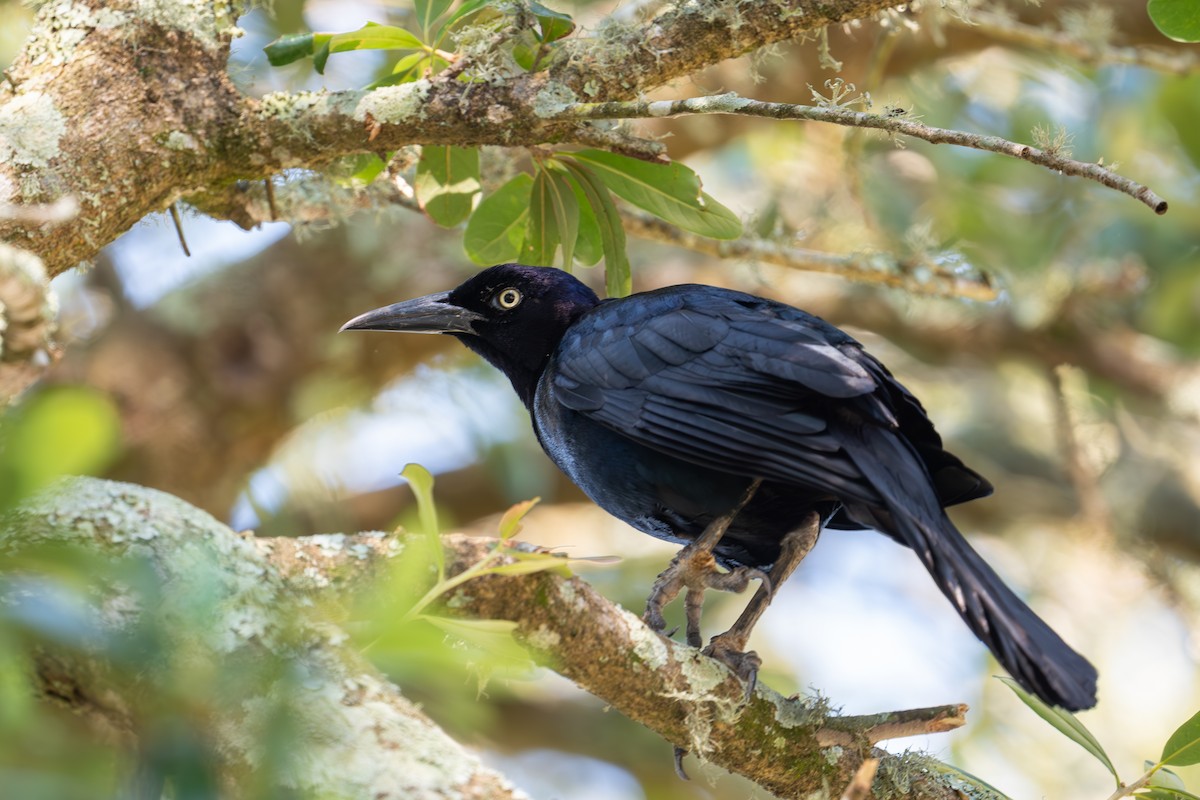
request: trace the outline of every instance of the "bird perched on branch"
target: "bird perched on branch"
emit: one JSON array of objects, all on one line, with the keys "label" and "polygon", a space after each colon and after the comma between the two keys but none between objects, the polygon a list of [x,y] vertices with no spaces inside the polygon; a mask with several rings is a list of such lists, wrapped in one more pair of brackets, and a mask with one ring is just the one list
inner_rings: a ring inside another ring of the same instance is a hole
[{"label": "bird perched on branch", "polygon": [[959,614],[1021,686],[1050,704],[1076,711],[1094,706],[1097,672],[1003,583],[948,519],[942,507],[989,495],[993,486],[947,451],[919,401],[853,338],[817,317],[779,302],[710,286],[681,285],[604,302],[575,278],[557,269],[506,264],[485,269],[453,290],[387,306],[352,319],[342,329],[450,334],[505,373],[531,414],[536,435],[548,455],[596,504],[645,533],[686,545],[654,584],[645,619],[661,632],[663,606],[687,587],[687,640],[699,647],[700,599],[707,588],[742,590],[755,578],[763,582],[735,627],[713,639],[706,651],[726,661],[752,685],[759,659],[744,649],[751,629],[778,586],[812,547],[821,528],[874,528],[912,549]]}]

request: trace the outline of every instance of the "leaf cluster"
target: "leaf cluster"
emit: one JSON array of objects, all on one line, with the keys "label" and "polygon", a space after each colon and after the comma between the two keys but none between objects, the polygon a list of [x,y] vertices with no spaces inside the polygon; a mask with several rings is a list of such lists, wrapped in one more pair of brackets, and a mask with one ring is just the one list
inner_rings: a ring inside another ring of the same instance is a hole
[{"label": "leaf cluster", "polygon": [[1109,800],[1125,797],[1145,798],[1145,800],[1200,800],[1200,796],[1189,791],[1178,774],[1166,767],[1170,766],[1184,767],[1200,763],[1200,712],[1196,713],[1176,729],[1167,740],[1157,761],[1145,761],[1143,774],[1130,784],[1125,783],[1100,743],[1075,715],[1061,708],[1050,706],[1024,690],[1012,678],[1000,677],[1002,681],[1028,706],[1040,717],[1069,739],[1084,749],[1108,770],[1116,782],[1116,789]]},{"label": "leaf cluster", "polygon": [[[735,239],[743,233],[739,218],[703,191],[697,174],[681,164],[647,161],[601,150],[541,154],[535,151],[531,171],[520,173],[484,196],[478,147],[424,145],[412,185],[420,208],[439,226],[451,228],[466,222],[464,248],[471,261],[483,265],[519,260],[530,265],[593,266],[604,260],[607,295],[626,296],[632,289],[631,267],[626,250],[626,238],[615,196],[685,230],[716,239]],[[453,3],[422,0],[413,6],[420,35],[404,28],[373,23],[348,33],[309,33],[282,37],[265,48],[271,64],[279,66],[311,55],[319,73],[332,53],[361,49],[411,50],[394,64],[390,74],[369,87],[413,81],[424,74],[437,73],[462,56],[440,50],[449,33],[469,18],[473,25],[488,14],[494,27],[501,25],[496,9],[478,0],[469,0],[450,12]],[[531,72],[545,67],[559,42],[576,30],[572,17],[532,1],[527,7],[528,24],[520,25],[509,44],[515,63]],[[352,181],[370,183],[385,170],[390,154],[357,157]]]}]

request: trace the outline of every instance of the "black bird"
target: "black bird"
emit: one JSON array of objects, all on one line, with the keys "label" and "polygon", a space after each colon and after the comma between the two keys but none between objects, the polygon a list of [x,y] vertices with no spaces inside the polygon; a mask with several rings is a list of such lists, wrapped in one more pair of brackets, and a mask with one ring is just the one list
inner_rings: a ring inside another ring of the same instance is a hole
[{"label": "black bird", "polygon": [[[945,506],[988,495],[993,486],[947,451],[919,401],[852,337],[813,315],[779,302],[711,286],[684,285],[603,301],[577,279],[557,269],[506,264],[485,269],[453,290],[387,306],[352,319],[342,328],[451,334],[506,374],[531,414],[537,438],[550,457],[598,505],[641,531],[669,541],[689,543],[655,585],[646,616],[661,631],[661,605],[681,589],[743,588],[749,578],[770,573],[738,626],[714,640],[709,649],[752,677],[758,660],[737,661],[751,627],[769,600],[771,586],[782,582],[815,541],[819,527],[877,529],[914,551],[967,624],[1023,687],[1050,704],[1076,711],[1094,706],[1097,672],[1011,591],[971,547],[943,512]],[[699,603],[689,610],[689,640],[697,644]],[[733,571],[699,579],[695,568],[714,570],[712,558]]]}]

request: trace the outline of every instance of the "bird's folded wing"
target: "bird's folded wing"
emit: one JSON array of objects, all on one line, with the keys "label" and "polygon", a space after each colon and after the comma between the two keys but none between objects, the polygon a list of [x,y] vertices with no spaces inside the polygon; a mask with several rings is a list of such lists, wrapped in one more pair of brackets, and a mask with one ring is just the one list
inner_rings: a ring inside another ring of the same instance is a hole
[{"label": "bird's folded wing", "polygon": [[664,308],[649,303],[632,314],[626,303],[614,304],[621,314],[597,313],[575,325],[561,345],[551,368],[555,400],[638,442],[687,461],[720,470],[820,488],[848,500],[877,501],[875,492],[843,449],[838,430],[846,424],[896,425],[889,406],[873,396],[879,388],[875,371],[861,361],[868,358],[852,339],[817,319],[792,309],[761,301],[752,306],[733,295],[701,298],[700,304],[681,301]]}]

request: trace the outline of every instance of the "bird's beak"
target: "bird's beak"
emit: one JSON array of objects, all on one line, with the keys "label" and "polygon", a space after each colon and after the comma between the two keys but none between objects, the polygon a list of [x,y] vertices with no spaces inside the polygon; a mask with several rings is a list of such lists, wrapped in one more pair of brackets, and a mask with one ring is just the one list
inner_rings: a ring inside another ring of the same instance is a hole
[{"label": "bird's beak", "polygon": [[340,330],[374,330],[432,334],[445,333],[476,334],[471,324],[475,321],[487,319],[484,315],[451,303],[448,292],[442,292],[394,304],[365,313],[344,324]]}]

